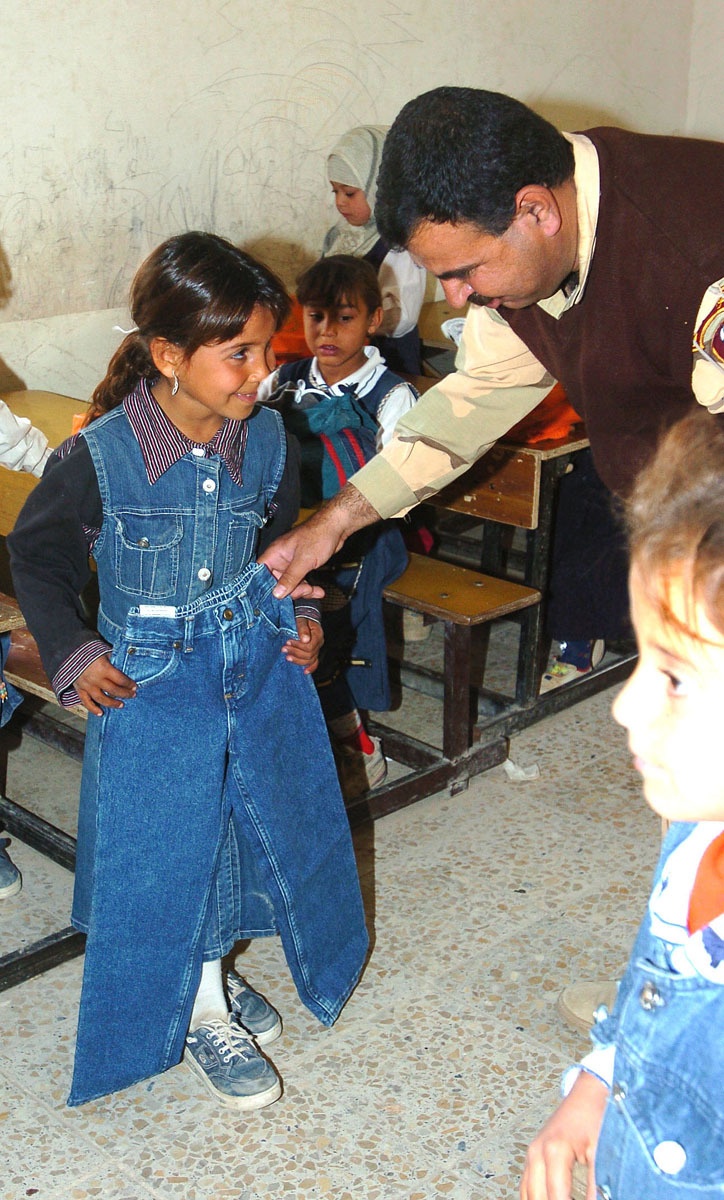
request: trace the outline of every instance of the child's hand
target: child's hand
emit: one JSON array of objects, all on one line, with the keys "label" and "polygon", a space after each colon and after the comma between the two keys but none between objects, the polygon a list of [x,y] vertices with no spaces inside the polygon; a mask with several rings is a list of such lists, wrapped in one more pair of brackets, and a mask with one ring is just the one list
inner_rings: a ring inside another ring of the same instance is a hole
[{"label": "child's hand", "polygon": [[589,1168],[586,1200],[597,1200],[593,1166],[595,1150],[609,1093],[607,1088],[598,1078],[582,1070],[571,1091],[529,1146],[520,1191],[520,1200],[570,1200],[572,1168],[575,1162],[587,1164]]},{"label": "child's hand", "polygon": [[316,621],[301,617],[296,617],[298,639],[290,639],[281,649],[289,662],[303,666],[306,674],[312,673],[318,667],[319,655],[324,639],[323,631],[320,624]]},{"label": "child's hand", "polygon": [[123,707],[123,700],[136,696],[137,686],[135,682],[112,665],[108,655],[102,655],[91,663],[73,682],[82,703],[91,714],[102,715],[103,707],[119,708]]}]

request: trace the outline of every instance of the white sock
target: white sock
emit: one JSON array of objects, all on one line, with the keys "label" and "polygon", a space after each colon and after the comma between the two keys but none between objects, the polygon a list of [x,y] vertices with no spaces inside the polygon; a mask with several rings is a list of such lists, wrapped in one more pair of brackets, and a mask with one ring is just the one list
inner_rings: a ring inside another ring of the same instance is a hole
[{"label": "white sock", "polygon": [[228,1020],[229,1010],[222,983],[221,959],[210,962],[204,962],[202,966],[202,975],[194,1003],[190,1024],[190,1031],[214,1018]]}]

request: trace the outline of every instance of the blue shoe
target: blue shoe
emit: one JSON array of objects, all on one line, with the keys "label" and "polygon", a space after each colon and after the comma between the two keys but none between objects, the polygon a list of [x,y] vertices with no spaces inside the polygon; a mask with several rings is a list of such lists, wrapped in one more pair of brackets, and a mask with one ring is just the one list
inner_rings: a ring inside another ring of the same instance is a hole
[{"label": "blue shoe", "polygon": [[20,873],[9,857],[4,847],[8,844],[8,839],[0,839],[0,900],[9,898],[19,893],[22,887],[22,878]]},{"label": "blue shoe", "polygon": [[212,1096],[224,1106],[241,1111],[250,1111],[270,1105],[281,1096],[281,1083],[272,1064],[261,1054],[252,1037],[236,1023],[230,1023],[217,1018],[200,1025],[187,1035],[184,1062],[201,1080]]},{"label": "blue shoe", "polygon": [[600,664],[605,652],[605,643],[601,638],[594,641],[560,642],[560,654],[553,658],[542,678],[540,688],[541,695],[549,691],[579,679],[594,670]]},{"label": "blue shoe", "polygon": [[599,665],[605,652],[605,643],[601,638],[596,640],[568,641],[560,641],[560,653],[557,660],[561,663],[572,665],[581,673],[586,673]]},{"label": "blue shoe", "polygon": [[249,986],[246,981],[233,971],[229,971],[227,978],[227,989],[230,1003],[232,1020],[241,1025],[254,1039],[258,1045],[265,1046],[276,1040],[282,1032],[282,1024],[280,1016],[264,997]]}]

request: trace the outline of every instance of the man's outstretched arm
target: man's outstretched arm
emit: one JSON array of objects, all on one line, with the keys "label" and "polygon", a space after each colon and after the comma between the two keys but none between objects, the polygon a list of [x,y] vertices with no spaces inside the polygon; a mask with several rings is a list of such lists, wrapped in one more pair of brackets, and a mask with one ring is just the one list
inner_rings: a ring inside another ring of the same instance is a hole
[{"label": "man's outstretched arm", "polygon": [[309,519],[272,543],[260,557],[259,561],[265,564],[278,581],[273,593],[279,598],[289,595],[307,574],[327,562],[352,533],[379,520],[379,514],[365,497],[352,484],[347,483],[337,495],[327,502]]}]

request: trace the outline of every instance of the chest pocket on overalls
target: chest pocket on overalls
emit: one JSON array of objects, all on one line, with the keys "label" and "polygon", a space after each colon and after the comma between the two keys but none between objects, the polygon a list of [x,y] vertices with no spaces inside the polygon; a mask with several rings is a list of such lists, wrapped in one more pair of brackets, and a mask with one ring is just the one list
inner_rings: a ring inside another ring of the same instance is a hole
[{"label": "chest pocket on overalls", "polygon": [[239,574],[254,556],[259,533],[265,522],[263,517],[257,512],[241,506],[230,510],[224,566],[223,583],[228,582]]},{"label": "chest pocket on overalls", "polygon": [[125,511],[116,514],[114,547],[116,583],[120,590],[151,599],[160,599],[174,595],[178,585],[180,546],[183,533],[183,520],[179,513],[136,513]]}]

